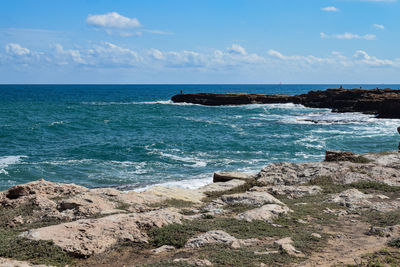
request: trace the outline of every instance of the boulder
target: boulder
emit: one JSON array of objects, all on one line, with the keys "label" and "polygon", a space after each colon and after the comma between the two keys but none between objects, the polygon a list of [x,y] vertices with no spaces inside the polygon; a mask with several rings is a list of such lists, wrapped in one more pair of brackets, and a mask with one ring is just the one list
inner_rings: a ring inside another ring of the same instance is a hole
[{"label": "boulder", "polygon": [[189,239],[185,245],[186,248],[199,248],[209,244],[223,244],[234,247],[238,246],[239,240],[225,232],[221,230],[214,230],[199,235],[199,236],[194,237]]},{"label": "boulder", "polygon": [[267,222],[272,223],[274,219],[276,219],[279,215],[283,214],[287,214],[289,212],[293,212],[286,206],[285,206],[274,204],[267,204],[258,208],[246,211],[237,215],[236,218],[240,220],[244,220],[250,222],[255,221],[253,220],[258,220]]},{"label": "boulder", "polygon": [[284,205],[283,203],[268,193],[267,192],[247,191],[247,192],[235,194],[227,195],[222,195],[221,200],[227,204],[240,204],[256,206],[261,206],[267,204],[273,204]]},{"label": "boulder", "polygon": [[213,181],[214,183],[219,182],[225,182],[236,179],[239,180],[243,180],[245,181],[256,178],[254,174],[245,173],[241,172],[215,172],[213,176]]},{"label": "boulder", "polygon": [[50,199],[53,198],[63,198],[75,195],[76,194],[88,191],[88,189],[84,187],[72,184],[65,184],[50,182],[42,179],[40,180],[12,187],[2,193],[2,197],[0,197],[1,202],[0,205],[4,207],[15,207],[19,205],[29,203],[34,199],[38,197]]},{"label": "boulder", "polygon": [[84,219],[68,223],[65,223],[27,231],[22,234],[22,236],[32,240],[49,240],[53,241],[55,245],[72,254],[82,257],[86,257],[95,254],[101,253],[121,241],[127,241],[141,243],[148,243],[148,235],[141,229],[148,229],[152,227],[160,227],[174,223],[180,223],[184,216],[177,212],[171,209],[163,209],[142,213],[122,214],[118,214],[96,219]]}]

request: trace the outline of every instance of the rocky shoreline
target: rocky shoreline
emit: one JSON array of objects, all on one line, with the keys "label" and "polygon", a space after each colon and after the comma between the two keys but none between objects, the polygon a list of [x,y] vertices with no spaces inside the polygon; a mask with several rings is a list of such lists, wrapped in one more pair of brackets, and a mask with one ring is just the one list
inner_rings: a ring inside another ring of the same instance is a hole
[{"label": "rocky shoreline", "polygon": [[353,266],[371,266],[371,262],[390,260],[400,265],[400,152],[369,153],[360,155],[349,152],[327,151],[324,162],[292,163],[272,163],[256,174],[229,172],[214,173],[214,183],[195,190],[163,187],[154,187],[144,192],[124,192],[109,188],[90,189],[72,184],[62,184],[41,180],[15,186],[0,193],[0,266],[33,266],[37,264],[56,266],[268,266],[330,266],[335,264]]},{"label": "rocky shoreline", "polygon": [[280,94],[272,95],[237,93],[216,94],[208,93],[186,94],[179,94],[172,97],[171,100],[176,103],[188,103],[212,106],[231,105],[262,104],[295,103],[303,105],[307,107],[316,108],[328,108],[333,110],[333,112],[361,112],[367,114],[373,114],[380,118],[395,118],[400,119],[400,90],[388,89],[340,89],[328,89],[324,91],[311,91],[305,94],[295,95],[282,95]]}]

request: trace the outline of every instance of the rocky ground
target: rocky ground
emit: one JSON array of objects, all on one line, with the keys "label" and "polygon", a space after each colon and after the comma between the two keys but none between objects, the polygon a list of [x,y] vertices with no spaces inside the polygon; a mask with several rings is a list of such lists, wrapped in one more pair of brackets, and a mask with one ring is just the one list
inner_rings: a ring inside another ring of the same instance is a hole
[{"label": "rocky ground", "polygon": [[400,152],[373,153],[358,155],[348,152],[327,151],[325,161],[313,163],[276,163],[268,165],[257,174],[249,174],[233,172],[214,173],[214,183],[196,190],[189,190],[176,188],[154,187],[144,192],[122,192],[111,188],[91,189],[71,184],[62,184],[41,180],[13,187],[0,193],[0,266],[228,266],[400,266]]}]

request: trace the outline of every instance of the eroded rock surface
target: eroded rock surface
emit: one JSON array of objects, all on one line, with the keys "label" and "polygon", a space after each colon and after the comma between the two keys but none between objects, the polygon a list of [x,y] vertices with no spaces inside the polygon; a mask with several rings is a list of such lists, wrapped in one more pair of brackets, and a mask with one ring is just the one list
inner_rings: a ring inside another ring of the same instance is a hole
[{"label": "eroded rock surface", "polygon": [[244,193],[233,194],[229,195],[222,195],[221,200],[227,204],[240,204],[256,206],[260,206],[266,204],[275,204],[284,205],[281,201],[274,197],[270,194],[266,192],[248,191]]},{"label": "eroded rock surface", "polygon": [[253,187],[248,191],[267,192],[276,195],[286,196],[288,198],[300,198],[305,196],[309,196],[316,195],[322,193],[322,188],[318,186],[291,186],[281,185],[277,185],[275,186]]},{"label": "eroded rock surface", "polygon": [[148,242],[148,237],[146,233],[143,229],[154,227],[160,227],[174,223],[180,223],[184,216],[171,209],[158,210],[142,213],[122,214],[118,214],[96,219],[84,219],[73,222],[60,224],[32,230],[23,233],[23,236],[32,240],[49,240],[53,241],[55,245],[72,254],[85,257],[103,252],[107,249],[122,241],[128,241],[140,243],[144,243]]}]

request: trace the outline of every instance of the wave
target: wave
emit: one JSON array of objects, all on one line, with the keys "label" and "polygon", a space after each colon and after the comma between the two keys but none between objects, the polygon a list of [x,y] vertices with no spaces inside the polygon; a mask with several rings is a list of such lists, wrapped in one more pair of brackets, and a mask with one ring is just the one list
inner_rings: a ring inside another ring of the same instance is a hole
[{"label": "wave", "polygon": [[8,175],[8,170],[7,172],[6,168],[11,165],[20,163],[21,162],[23,158],[28,158],[28,156],[22,155],[18,155],[14,156],[8,156],[0,157],[0,174],[3,174]]},{"label": "wave", "polygon": [[133,189],[133,191],[140,192],[142,192],[151,189],[151,188],[156,186],[171,187],[175,187],[187,189],[197,189],[204,186],[212,183],[212,173],[208,173],[210,174],[204,174],[199,177],[200,176],[197,176],[191,179],[187,179],[178,181],[170,181],[148,185],[146,186]]},{"label": "wave", "polygon": [[149,101],[129,102],[81,102],[81,104],[86,105],[102,106],[115,105],[151,105],[158,104],[167,105],[186,106],[201,106],[200,104],[184,103],[176,103],[170,100],[159,100],[157,101]]}]

